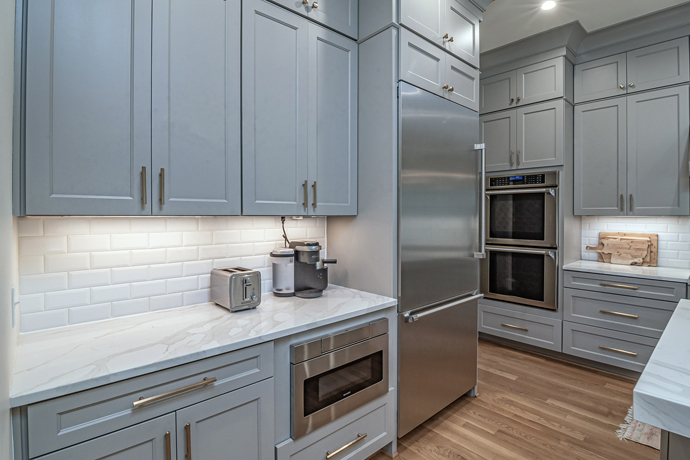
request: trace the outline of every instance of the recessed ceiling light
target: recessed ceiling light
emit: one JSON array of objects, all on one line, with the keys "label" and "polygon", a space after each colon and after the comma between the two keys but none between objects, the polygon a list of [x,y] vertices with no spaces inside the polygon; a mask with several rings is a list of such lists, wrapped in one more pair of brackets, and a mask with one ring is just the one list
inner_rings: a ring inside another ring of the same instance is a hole
[{"label": "recessed ceiling light", "polygon": [[548,1],[546,1],[543,3],[541,8],[544,10],[550,10],[556,7],[556,2],[551,0]]}]

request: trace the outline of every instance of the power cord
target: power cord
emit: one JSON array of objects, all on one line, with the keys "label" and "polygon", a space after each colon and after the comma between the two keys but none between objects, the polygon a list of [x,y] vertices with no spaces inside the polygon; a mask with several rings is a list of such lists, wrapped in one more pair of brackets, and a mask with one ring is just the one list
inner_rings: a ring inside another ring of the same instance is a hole
[{"label": "power cord", "polygon": [[285,247],[286,248],[288,247],[290,242],[286,234],[285,225],[285,216],[282,216],[281,218],[281,222],[283,233],[282,237],[283,236]]}]

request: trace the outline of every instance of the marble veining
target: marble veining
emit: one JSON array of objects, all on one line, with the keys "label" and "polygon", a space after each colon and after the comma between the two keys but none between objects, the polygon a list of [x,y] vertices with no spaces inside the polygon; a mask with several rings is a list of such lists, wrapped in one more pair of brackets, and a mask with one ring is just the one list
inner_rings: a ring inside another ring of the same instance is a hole
[{"label": "marble veining", "polygon": [[690,342],[688,335],[690,328],[690,300],[682,300],[676,309],[634,389],[634,413],[637,420],[686,437],[690,437]]},{"label": "marble veining", "polygon": [[396,305],[395,299],[332,285],[318,299],[280,298],[266,293],[257,309],[234,313],[210,303],[31,333],[20,334],[10,401],[12,408],[25,405],[157,371],[283,337],[384,309]]},{"label": "marble veining", "polygon": [[618,265],[599,262],[581,260],[579,261],[564,265],[563,269],[565,270],[614,275],[638,278],[653,279],[665,281],[682,282],[690,284],[690,269],[686,269],[669,267],[647,267]]}]

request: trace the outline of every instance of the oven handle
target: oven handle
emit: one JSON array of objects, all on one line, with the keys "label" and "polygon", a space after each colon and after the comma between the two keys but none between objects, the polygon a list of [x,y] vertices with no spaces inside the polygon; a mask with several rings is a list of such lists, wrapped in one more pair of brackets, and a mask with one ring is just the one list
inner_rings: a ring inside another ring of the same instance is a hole
[{"label": "oven handle", "polygon": [[534,254],[543,255],[550,255],[556,251],[552,250],[524,249],[512,248],[508,248],[490,247],[485,248],[489,251],[501,252],[516,253]]},{"label": "oven handle", "polygon": [[414,322],[426,316],[432,315],[441,311],[458,306],[459,305],[476,300],[482,299],[484,296],[484,294],[479,294],[453,302],[434,308],[430,309],[418,314],[409,314],[412,312],[407,312],[403,314],[406,323]]},{"label": "oven handle", "polygon": [[517,194],[540,193],[549,193],[553,195],[555,192],[555,188],[544,188],[540,189],[518,189],[510,190],[490,191],[486,191],[486,196],[495,195],[508,195]]},{"label": "oven handle", "polygon": [[[481,214],[481,220],[478,229],[480,244],[480,252],[474,252],[474,258],[479,259],[486,259],[486,235],[484,230],[486,219],[486,206],[485,199],[481,198],[480,200]],[[481,151],[481,175],[480,190],[484,190],[486,182],[486,148],[484,143],[480,144],[475,144],[473,149]]]}]

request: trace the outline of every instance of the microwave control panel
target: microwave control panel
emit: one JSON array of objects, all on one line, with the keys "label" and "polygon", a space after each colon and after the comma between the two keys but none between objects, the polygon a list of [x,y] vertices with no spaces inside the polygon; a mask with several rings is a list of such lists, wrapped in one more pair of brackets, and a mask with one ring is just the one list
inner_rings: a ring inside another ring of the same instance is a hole
[{"label": "microwave control panel", "polygon": [[487,178],[486,189],[500,188],[506,188],[538,186],[547,186],[552,187],[558,185],[557,178],[557,172],[548,172],[548,173],[515,175],[491,177]]}]

